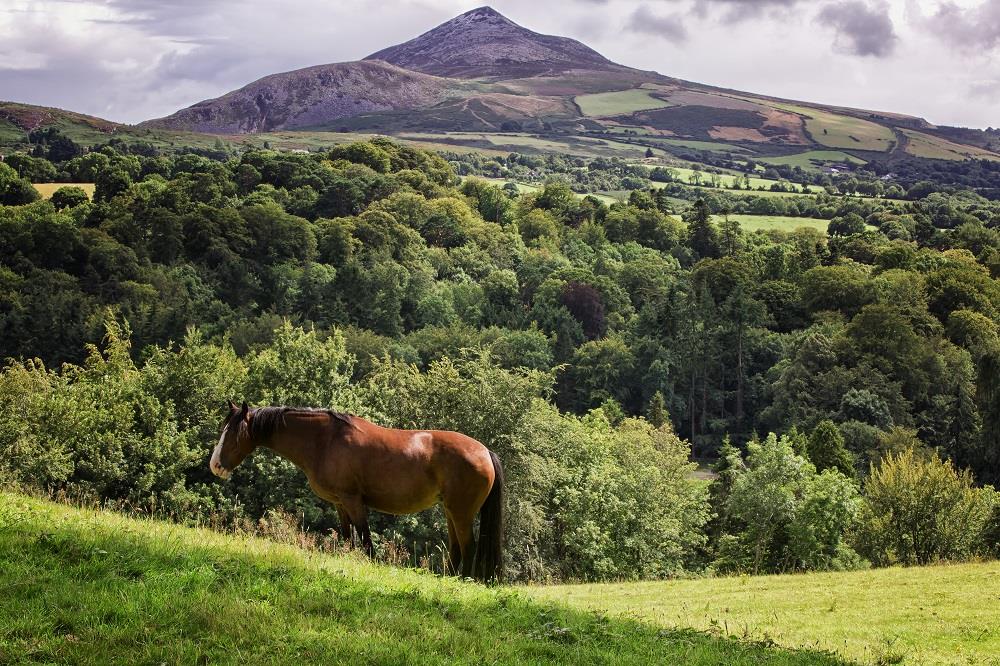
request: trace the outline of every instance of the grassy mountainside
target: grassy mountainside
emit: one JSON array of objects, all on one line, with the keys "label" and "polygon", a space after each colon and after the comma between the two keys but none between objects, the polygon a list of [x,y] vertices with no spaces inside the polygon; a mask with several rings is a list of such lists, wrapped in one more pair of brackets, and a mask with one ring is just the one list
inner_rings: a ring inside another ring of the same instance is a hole
[{"label": "grassy mountainside", "polygon": [[369,663],[387,664],[479,663],[629,663],[831,665],[845,662],[818,652],[789,650],[686,630],[668,630],[628,619],[615,619],[560,604],[534,601],[522,592],[508,588],[490,589],[422,573],[371,564],[352,556],[332,556],[253,538],[237,537],[109,513],[75,509],[8,493],[0,495],[0,663],[50,662],[84,664],[183,663]]},{"label": "grassy mountainside", "polygon": [[147,142],[164,151],[182,148],[212,148],[217,140],[217,136],[187,131],[172,131],[164,129],[141,128],[114,122],[95,117],[55,108],[4,101],[0,101],[0,150],[6,152],[11,149],[26,151],[29,147],[27,137],[31,131],[37,129],[54,128],[81,146],[90,146],[105,143],[114,138],[129,142]]}]

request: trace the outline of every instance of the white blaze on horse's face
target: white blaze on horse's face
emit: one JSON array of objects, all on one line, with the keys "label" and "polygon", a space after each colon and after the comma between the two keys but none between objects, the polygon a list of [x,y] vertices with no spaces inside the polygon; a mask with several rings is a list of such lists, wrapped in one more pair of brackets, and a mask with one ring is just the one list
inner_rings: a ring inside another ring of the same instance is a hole
[{"label": "white blaze on horse's face", "polygon": [[221,433],[219,441],[213,452],[210,463],[210,469],[215,475],[223,479],[227,479],[231,476],[231,471],[224,468],[221,463],[221,452],[228,430],[228,423]]}]

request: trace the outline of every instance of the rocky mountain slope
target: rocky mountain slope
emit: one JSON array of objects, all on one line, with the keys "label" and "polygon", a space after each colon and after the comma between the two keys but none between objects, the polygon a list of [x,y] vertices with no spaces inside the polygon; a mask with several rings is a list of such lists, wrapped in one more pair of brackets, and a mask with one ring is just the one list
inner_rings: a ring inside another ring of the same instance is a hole
[{"label": "rocky mountain slope", "polygon": [[482,7],[463,14],[403,44],[387,48],[369,56],[365,60],[382,60],[401,67],[434,75],[459,78],[517,78],[525,76],[550,75],[576,69],[599,70],[625,70],[577,40],[539,34],[516,24],[489,7]]},{"label": "rocky mountain slope", "polygon": [[184,129],[202,132],[231,134],[264,132],[275,129],[290,129],[323,125],[339,119],[380,111],[396,111],[431,106],[446,98],[451,83],[444,79],[404,69],[376,59],[362,62],[322,65],[265,77],[217,99],[204,101],[150,124],[169,129]]}]

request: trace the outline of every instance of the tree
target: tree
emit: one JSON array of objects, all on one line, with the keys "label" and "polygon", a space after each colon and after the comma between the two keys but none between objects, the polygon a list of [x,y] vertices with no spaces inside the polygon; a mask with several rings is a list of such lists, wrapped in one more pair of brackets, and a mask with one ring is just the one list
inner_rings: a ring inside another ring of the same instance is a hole
[{"label": "tree", "polygon": [[704,200],[698,199],[689,212],[685,214],[684,219],[688,226],[688,244],[698,258],[717,258],[720,254],[720,246],[717,229],[711,220],[711,215],[708,207]]},{"label": "tree", "polygon": [[808,447],[808,457],[820,472],[829,469],[836,469],[849,478],[853,478],[856,474],[853,457],[845,447],[844,439],[836,425],[831,420],[822,420],[813,430],[809,438]]},{"label": "tree", "polygon": [[669,423],[669,415],[666,409],[665,400],[662,392],[657,390],[654,394],[649,403],[647,410],[647,420],[656,428],[660,428]]},{"label": "tree", "polygon": [[61,210],[65,208],[71,208],[89,201],[89,197],[84,189],[74,186],[65,186],[57,189],[52,195],[50,200],[57,210]]},{"label": "tree", "polygon": [[880,565],[900,564],[925,564],[944,559],[967,559],[985,551],[984,535],[995,500],[993,489],[976,489],[970,472],[956,470],[952,464],[941,460],[934,454],[921,453],[911,449],[896,454],[890,454],[873,468],[865,484],[866,500],[860,522],[858,546],[863,555]]},{"label": "tree", "polygon": [[645,152],[645,157],[647,158],[651,158],[655,157],[655,153],[653,151],[651,147],[647,147],[646,151]]},{"label": "tree", "polygon": [[107,201],[128,189],[132,184],[132,179],[125,169],[118,166],[110,166],[101,170],[96,174],[94,200],[100,202]]},{"label": "tree", "polygon": [[[833,469],[819,474],[811,463],[793,452],[791,443],[784,435],[780,438],[772,433],[762,442],[749,442],[745,470],[735,466],[735,478],[724,506],[724,517],[731,531],[720,540],[716,566],[723,570],[753,572],[778,572],[806,569],[855,568],[859,563],[856,553],[845,543],[844,536],[853,525],[859,508],[858,490],[852,482]],[[732,457],[732,451],[727,451],[727,459]]]},{"label": "tree", "polygon": [[13,168],[4,163],[0,162],[0,204],[14,206],[27,204],[37,200],[41,197],[28,180],[21,178]]},{"label": "tree", "polygon": [[854,212],[847,215],[833,218],[828,225],[827,233],[831,236],[849,236],[861,233],[865,231],[865,223],[863,218]]}]

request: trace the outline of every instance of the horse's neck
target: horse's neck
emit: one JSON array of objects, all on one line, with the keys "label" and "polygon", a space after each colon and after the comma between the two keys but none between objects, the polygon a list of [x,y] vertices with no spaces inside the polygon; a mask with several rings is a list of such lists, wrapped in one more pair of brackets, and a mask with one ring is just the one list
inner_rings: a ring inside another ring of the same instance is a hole
[{"label": "horse's neck", "polygon": [[286,419],[286,423],[275,431],[265,445],[280,456],[293,463],[309,476],[318,458],[317,451],[320,439],[328,434],[330,425],[328,420],[310,415],[289,415]]}]

